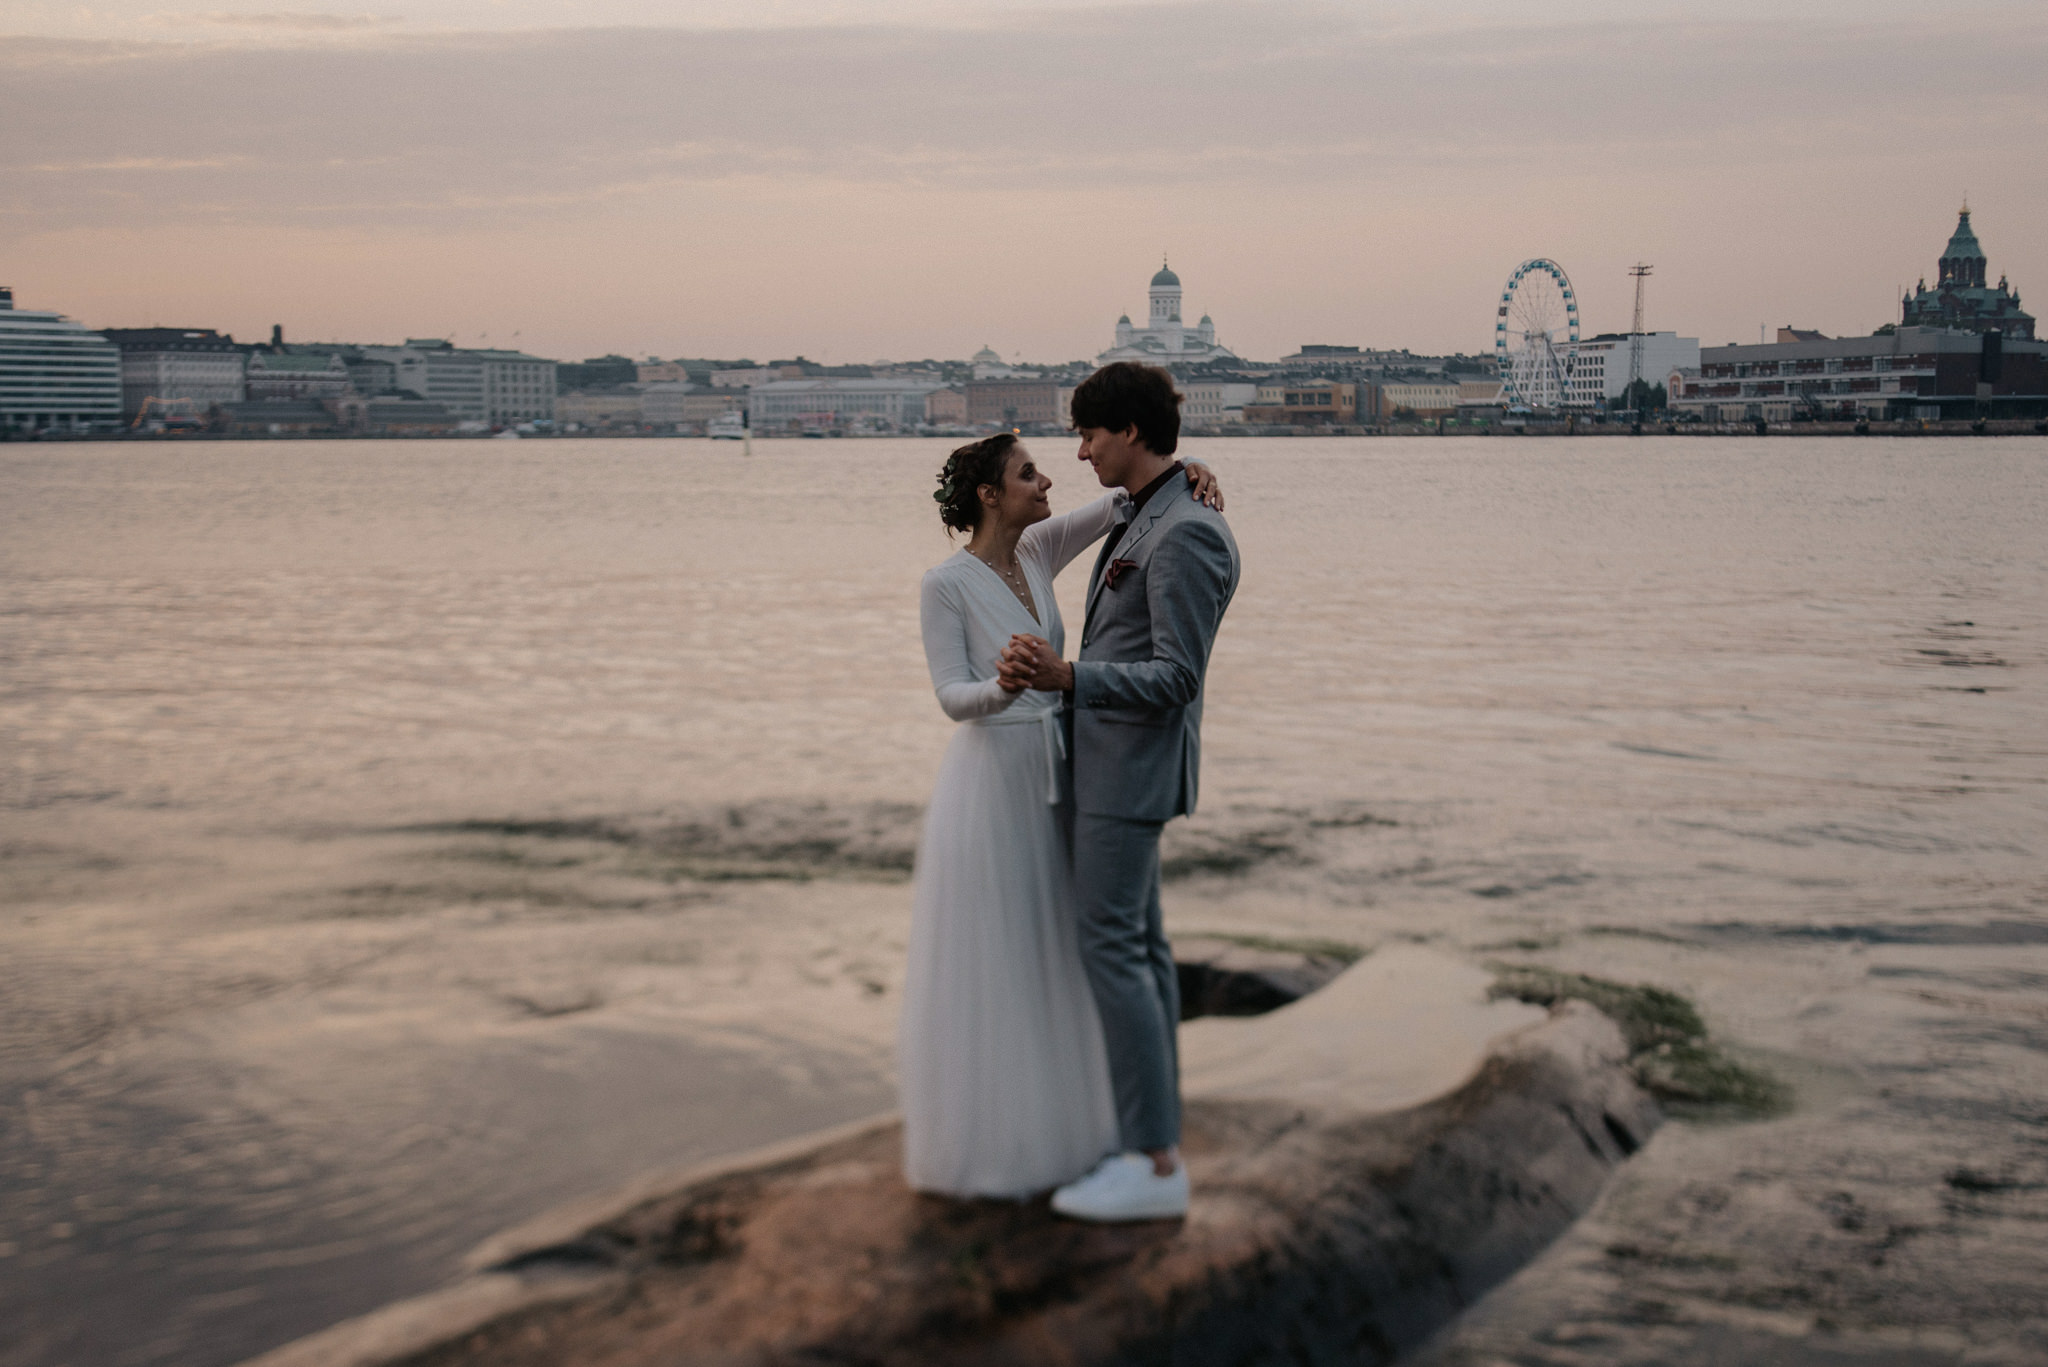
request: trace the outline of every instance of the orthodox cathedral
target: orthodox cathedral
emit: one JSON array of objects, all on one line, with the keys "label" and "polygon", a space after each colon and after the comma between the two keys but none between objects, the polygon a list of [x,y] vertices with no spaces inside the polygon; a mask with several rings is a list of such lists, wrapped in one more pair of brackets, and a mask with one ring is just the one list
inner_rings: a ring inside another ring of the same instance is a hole
[{"label": "orthodox cathedral", "polygon": [[1959,222],[1938,263],[1939,279],[1931,291],[1924,280],[1902,299],[1902,326],[1944,328],[1976,332],[2002,331],[2008,340],[2033,339],[2035,319],[2020,309],[2020,299],[2002,275],[1995,287],[1986,287],[1987,258],[1971,227],[1970,212],[1966,203],[1961,210]]},{"label": "orthodox cathedral", "polygon": [[1149,314],[1147,327],[1134,327],[1128,314],[1121,316],[1116,325],[1114,345],[1096,357],[1099,364],[1130,360],[1158,364],[1197,364],[1213,361],[1234,361],[1241,359],[1215,341],[1215,326],[1207,314],[1192,328],[1185,327],[1182,316],[1182,290],[1180,278],[1163,261],[1161,269],[1152,277],[1149,288]]}]

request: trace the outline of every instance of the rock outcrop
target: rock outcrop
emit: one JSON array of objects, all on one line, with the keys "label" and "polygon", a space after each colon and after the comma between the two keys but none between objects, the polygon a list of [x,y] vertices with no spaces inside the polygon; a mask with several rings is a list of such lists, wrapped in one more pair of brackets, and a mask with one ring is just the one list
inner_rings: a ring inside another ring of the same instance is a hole
[{"label": "rock outcrop", "polygon": [[1591,1203],[1611,1171],[1660,1123],[1656,1107],[1627,1071],[1628,1050],[1614,1023],[1579,1001],[1549,1012],[1486,998],[1487,974],[1421,949],[1387,949],[1345,971],[1320,992],[1265,1016],[1192,1021],[1182,1033],[1189,1098],[1185,1152],[1197,1197],[1185,1222],[1092,1227],[1053,1218],[1045,1203],[965,1202],[912,1194],[899,1177],[900,1127],[887,1117],[662,1180],[524,1226],[478,1250],[475,1275],[454,1286],[267,1354],[261,1367],[679,1367],[683,1364],[1383,1363],[1414,1346],[1557,1235]]}]

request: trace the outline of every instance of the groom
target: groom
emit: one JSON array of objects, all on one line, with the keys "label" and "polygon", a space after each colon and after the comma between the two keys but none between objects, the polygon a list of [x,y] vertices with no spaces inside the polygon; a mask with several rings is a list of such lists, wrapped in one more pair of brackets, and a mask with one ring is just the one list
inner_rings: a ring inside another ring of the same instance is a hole
[{"label": "groom", "polygon": [[1215,635],[1240,577],[1237,547],[1220,513],[1194,498],[1175,453],[1181,399],[1165,369],[1120,361],[1095,372],[1074,392],[1071,417],[1081,436],[1079,458],[1092,465],[1102,485],[1123,490],[1120,521],[1110,530],[1090,580],[1080,656],[1069,664],[1038,636],[1014,637],[999,672],[1034,689],[1064,692],[1073,720],[1074,867],[1081,953],[1102,1018],[1122,1148],[1054,1195],[1053,1209],[1072,1217],[1102,1221],[1172,1218],[1186,1214],[1189,1184],[1178,1154],[1180,1111],[1176,1033],[1180,1011],[1176,970],[1162,926],[1158,846],[1165,821],[1195,810],[1204,676]]}]

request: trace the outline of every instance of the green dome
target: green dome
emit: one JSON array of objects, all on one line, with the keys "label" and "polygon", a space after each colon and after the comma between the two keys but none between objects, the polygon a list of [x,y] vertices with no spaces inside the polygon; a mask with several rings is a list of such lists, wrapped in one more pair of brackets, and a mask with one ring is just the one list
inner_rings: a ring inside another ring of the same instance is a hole
[{"label": "green dome", "polygon": [[1181,284],[1179,277],[1168,266],[1163,263],[1161,268],[1152,278],[1150,282],[1151,288],[1171,287],[1178,288]]},{"label": "green dome", "polygon": [[1958,225],[1948,244],[1944,254],[1945,258],[1967,258],[1984,259],[1985,254],[1975,235],[1970,222],[1970,212],[1966,206],[1960,213]]}]

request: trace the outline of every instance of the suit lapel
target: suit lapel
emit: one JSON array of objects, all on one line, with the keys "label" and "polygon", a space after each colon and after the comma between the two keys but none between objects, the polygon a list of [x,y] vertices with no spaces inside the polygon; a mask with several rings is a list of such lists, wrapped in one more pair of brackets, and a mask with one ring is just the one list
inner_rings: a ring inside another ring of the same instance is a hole
[{"label": "suit lapel", "polygon": [[1170,486],[1154,495],[1139,514],[1117,549],[1120,558],[1130,558],[1129,551],[1145,538],[1164,514],[1171,498],[1178,491]]},{"label": "suit lapel", "polygon": [[1087,624],[1091,621],[1097,600],[1103,587],[1107,564],[1111,555],[1111,548],[1106,537],[1104,543],[1098,554],[1090,580],[1084,611],[1084,635]]},{"label": "suit lapel", "polygon": [[[1185,490],[1185,485],[1169,485],[1153,495],[1138,513],[1114,548],[1114,558],[1130,558],[1130,552],[1149,532],[1165,512],[1169,501],[1176,493]],[[1098,555],[1084,611],[1084,633],[1093,616],[1096,606],[1105,586],[1107,567],[1112,556],[1112,548],[1106,543]]]}]

